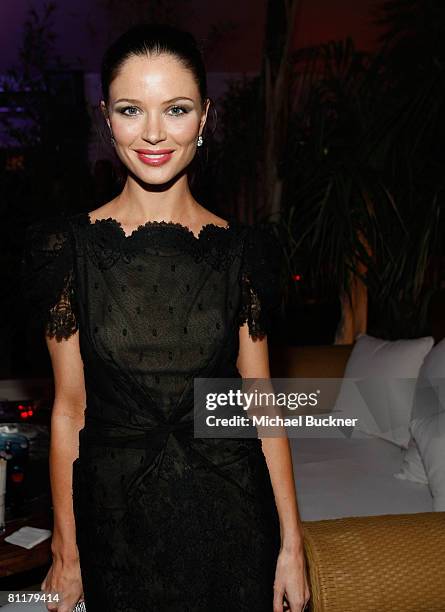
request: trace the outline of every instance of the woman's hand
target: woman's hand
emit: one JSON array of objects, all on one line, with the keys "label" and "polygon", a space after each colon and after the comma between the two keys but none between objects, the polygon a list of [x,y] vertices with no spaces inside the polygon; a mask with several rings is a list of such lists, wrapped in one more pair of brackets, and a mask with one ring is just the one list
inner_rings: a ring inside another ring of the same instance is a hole
[{"label": "woman's hand", "polygon": [[[277,561],[274,585],[274,589],[273,612],[302,612],[310,598],[310,594],[306,571],[306,566],[303,547],[289,550],[281,548]],[[285,596],[286,602],[282,601]]]},{"label": "woman's hand", "polygon": [[59,595],[59,601],[49,602],[46,605],[47,610],[61,612],[71,612],[78,602],[84,600],[82,580],[79,560],[74,558],[67,560],[60,557],[53,557],[53,562],[48,572],[41,585],[42,591],[48,594],[50,593]]}]

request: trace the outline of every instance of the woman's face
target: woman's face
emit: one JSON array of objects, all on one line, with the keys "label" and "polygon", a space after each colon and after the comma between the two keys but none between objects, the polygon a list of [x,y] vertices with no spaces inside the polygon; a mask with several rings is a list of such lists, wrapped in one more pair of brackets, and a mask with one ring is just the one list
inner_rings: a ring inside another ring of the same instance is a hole
[{"label": "woman's face", "polygon": [[162,184],[172,179],[190,163],[196,153],[197,139],[203,128],[207,117],[209,102],[202,108],[199,90],[192,74],[175,57],[166,54],[147,56],[134,56],[127,59],[110,85],[108,107],[102,100],[101,105],[114,138],[117,155],[129,170],[144,182],[151,184]]}]

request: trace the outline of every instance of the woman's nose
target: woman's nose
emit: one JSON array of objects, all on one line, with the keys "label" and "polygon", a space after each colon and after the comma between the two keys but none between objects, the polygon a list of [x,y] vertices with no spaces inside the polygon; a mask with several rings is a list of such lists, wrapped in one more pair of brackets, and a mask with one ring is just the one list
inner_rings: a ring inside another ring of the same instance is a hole
[{"label": "woman's nose", "polygon": [[151,115],[153,116],[148,116],[144,126],[144,130],[142,136],[143,139],[155,143],[165,139],[165,131],[163,125],[162,119],[158,116]]}]

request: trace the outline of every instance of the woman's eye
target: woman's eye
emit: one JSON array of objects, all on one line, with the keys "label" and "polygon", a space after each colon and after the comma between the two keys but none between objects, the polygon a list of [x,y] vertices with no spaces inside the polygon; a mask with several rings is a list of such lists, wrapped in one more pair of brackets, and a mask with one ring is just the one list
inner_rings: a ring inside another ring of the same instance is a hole
[{"label": "woman's eye", "polygon": [[[179,116],[188,112],[186,108],[179,106],[174,106],[169,110],[174,111],[172,116]],[[176,112],[177,111],[181,111],[180,112]]]},{"label": "woman's eye", "polygon": [[[122,114],[128,116],[137,116],[139,109],[134,106],[127,106],[122,108],[118,111]],[[179,116],[188,112],[188,110],[181,106],[174,106],[170,108],[170,114],[173,116]]]},{"label": "woman's eye", "polygon": [[132,116],[136,114],[137,113],[131,112],[129,113],[125,112],[129,110],[136,111],[138,110],[137,107],[131,106],[126,106],[128,107],[123,107],[120,111],[122,114]]}]

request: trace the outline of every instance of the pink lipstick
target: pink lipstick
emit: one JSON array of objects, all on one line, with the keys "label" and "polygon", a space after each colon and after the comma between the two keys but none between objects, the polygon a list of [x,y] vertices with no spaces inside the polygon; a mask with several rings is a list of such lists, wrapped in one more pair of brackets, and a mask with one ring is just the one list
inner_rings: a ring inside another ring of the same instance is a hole
[{"label": "pink lipstick", "polygon": [[150,149],[137,149],[136,152],[140,160],[144,163],[153,166],[159,166],[164,164],[170,160],[174,151],[175,150],[167,149],[152,150]]}]

